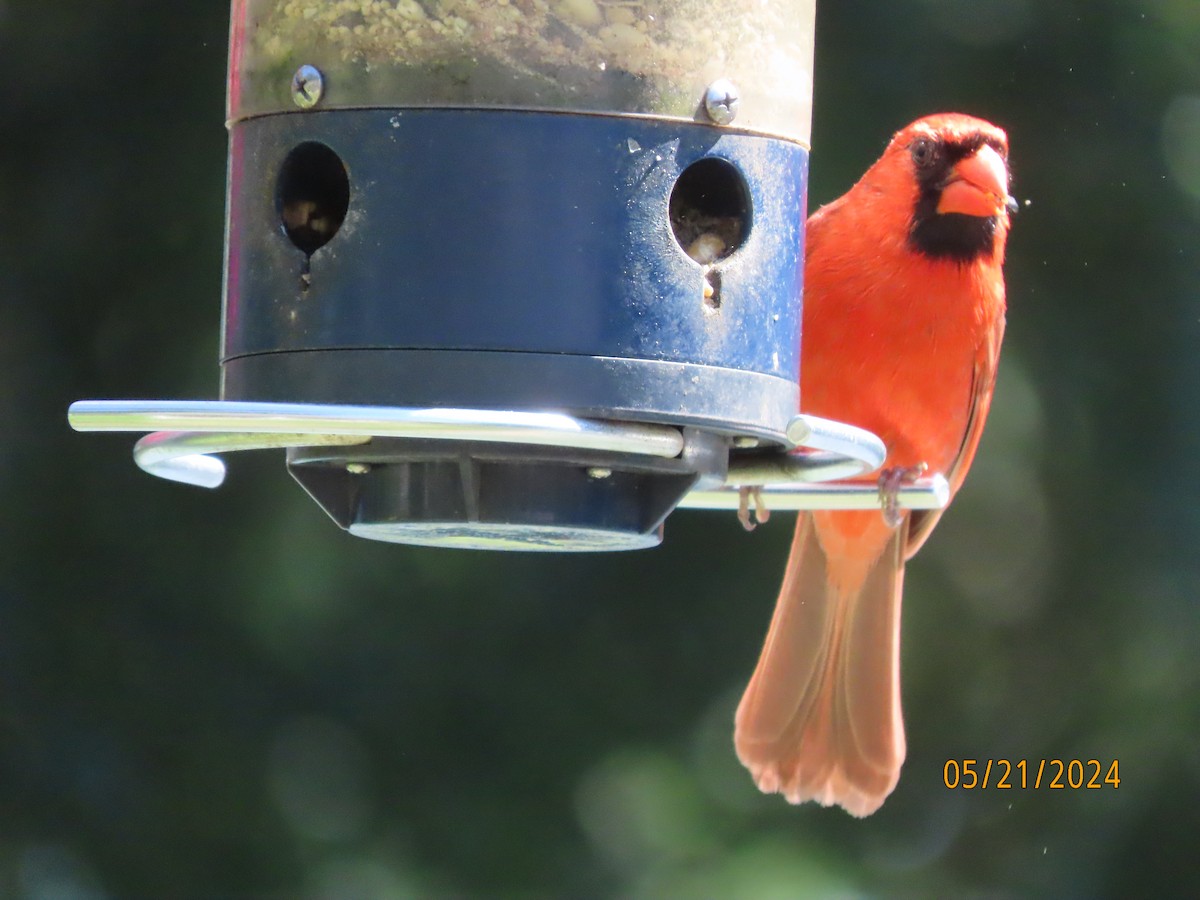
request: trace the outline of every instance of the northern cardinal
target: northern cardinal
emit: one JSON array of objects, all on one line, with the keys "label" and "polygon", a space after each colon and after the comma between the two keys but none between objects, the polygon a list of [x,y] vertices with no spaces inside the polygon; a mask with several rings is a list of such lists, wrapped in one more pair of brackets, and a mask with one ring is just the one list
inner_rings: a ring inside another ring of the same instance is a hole
[{"label": "northern cardinal", "polygon": [[881,510],[800,513],[780,594],[762,654],[736,713],[735,749],[763,792],[781,792],[791,803],[838,804],[857,817],[874,813],[896,786],[906,749],[900,703],[899,654],[901,590],[904,564],[926,540],[941,512],[896,510],[895,493],[902,484],[926,470],[947,476],[953,496],[971,465],[991,401],[1005,317],[1002,267],[1010,210],[1007,134],[988,122],[956,113],[923,117],[894,135],[882,156],[844,196],[813,213],[807,224],[801,366],[801,403],[806,412],[863,427],[880,436],[888,451],[880,479]]}]

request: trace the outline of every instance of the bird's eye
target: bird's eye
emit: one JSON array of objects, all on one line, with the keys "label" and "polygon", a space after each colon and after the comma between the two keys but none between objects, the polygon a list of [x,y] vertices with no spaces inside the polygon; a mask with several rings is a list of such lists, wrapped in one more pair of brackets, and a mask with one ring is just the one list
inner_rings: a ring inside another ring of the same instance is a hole
[{"label": "bird's eye", "polygon": [[910,146],[910,154],[916,166],[922,168],[930,166],[938,159],[938,148],[936,142],[926,137],[918,137]]}]

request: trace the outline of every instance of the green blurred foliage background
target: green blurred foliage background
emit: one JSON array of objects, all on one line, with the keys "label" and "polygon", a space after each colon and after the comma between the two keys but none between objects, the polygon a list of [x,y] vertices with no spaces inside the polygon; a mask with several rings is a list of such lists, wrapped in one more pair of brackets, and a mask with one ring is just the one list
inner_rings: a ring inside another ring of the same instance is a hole
[{"label": "green blurred foliage background", "polygon": [[[341,534],[289,479],[275,453],[234,458],[228,485],[216,493],[155,481],[133,468],[128,436],[77,436],[65,424],[67,403],[81,397],[215,397],[226,145],[222,126],[228,4],[0,0],[0,237],[0,895],[31,898],[218,895],[295,897],[570,896],[783,898],[816,895],[1197,896],[1196,841],[1200,826],[1197,419],[1200,390],[1200,5],[1193,0],[911,0],[894,3],[825,0],[819,5],[812,207],[845,191],[899,126],[926,112],[954,108],[988,117],[1009,129],[1021,211],[1009,247],[1010,324],[992,422],[970,481],[929,546],[909,568],[903,654],[909,757],[897,792],[870,820],[759,796],[732,756],[731,711],[759,650],[791,533],[787,515],[747,536],[728,513],[676,513],[661,549],[625,555],[490,555],[378,545]],[[1122,780],[1118,790],[947,791],[942,764],[962,758],[1117,758]]]}]

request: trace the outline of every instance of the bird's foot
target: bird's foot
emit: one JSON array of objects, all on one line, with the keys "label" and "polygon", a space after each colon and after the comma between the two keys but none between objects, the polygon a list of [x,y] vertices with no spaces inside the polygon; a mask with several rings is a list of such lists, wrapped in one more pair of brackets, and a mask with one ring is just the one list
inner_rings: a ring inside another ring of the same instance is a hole
[{"label": "bird's foot", "polygon": [[[744,486],[739,489],[739,502],[737,514],[738,520],[746,531],[753,531],[759,524],[766,524],[771,516],[763,498],[761,486]],[[750,498],[754,499],[754,514],[752,520],[750,510]]]},{"label": "bird's foot", "polygon": [[901,520],[901,512],[898,502],[899,491],[904,487],[913,483],[928,471],[928,465],[923,462],[914,466],[890,468],[882,471],[878,480],[880,500],[884,519],[888,526],[893,528],[899,525]]}]

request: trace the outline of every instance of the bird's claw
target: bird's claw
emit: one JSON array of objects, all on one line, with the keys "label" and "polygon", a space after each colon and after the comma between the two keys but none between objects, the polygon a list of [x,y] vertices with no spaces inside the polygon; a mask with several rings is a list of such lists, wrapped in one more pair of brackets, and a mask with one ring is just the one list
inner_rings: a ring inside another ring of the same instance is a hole
[{"label": "bird's claw", "polygon": [[[739,502],[737,514],[738,520],[746,531],[753,531],[758,525],[768,523],[770,516],[770,512],[763,499],[761,486],[744,486],[739,489]],[[754,514],[752,520],[750,512],[750,500],[752,496],[754,501]]]},{"label": "bird's claw", "polygon": [[889,527],[897,527],[901,520],[901,512],[898,501],[899,491],[905,486],[913,483],[928,471],[928,465],[923,462],[914,466],[890,468],[882,471],[878,480],[880,501],[884,520]]}]

